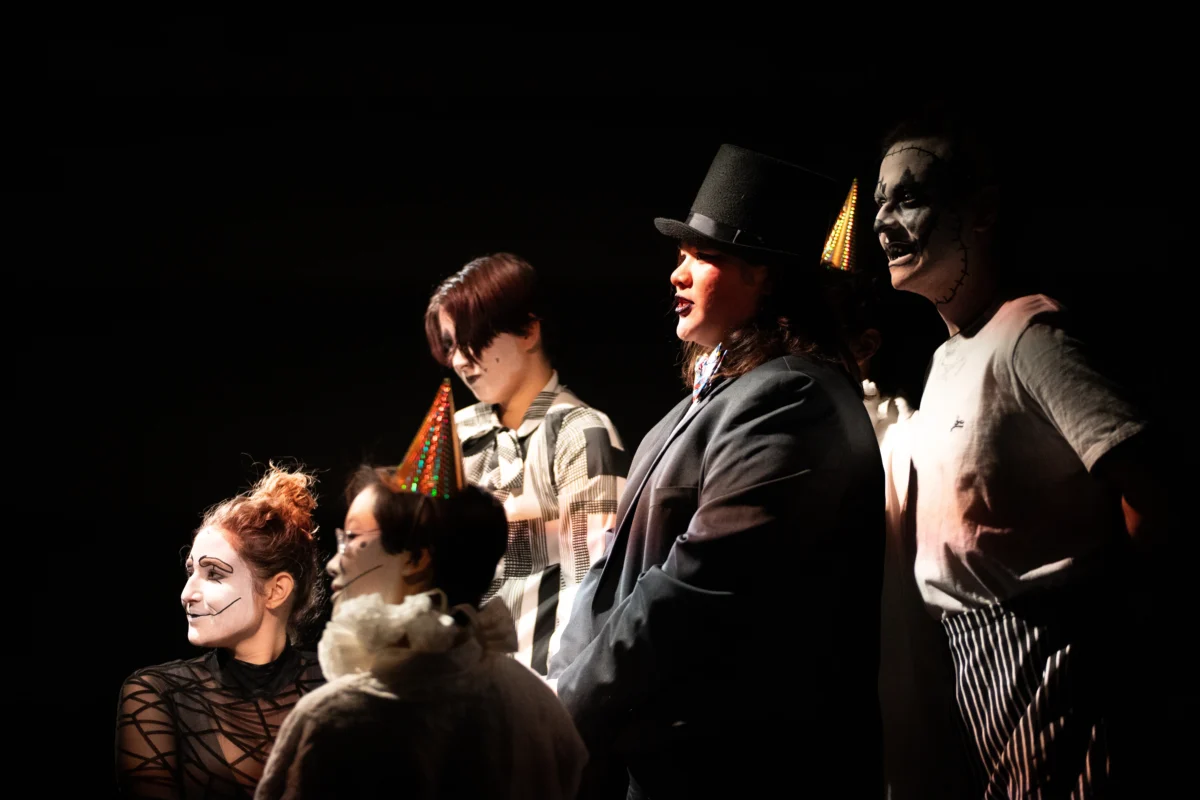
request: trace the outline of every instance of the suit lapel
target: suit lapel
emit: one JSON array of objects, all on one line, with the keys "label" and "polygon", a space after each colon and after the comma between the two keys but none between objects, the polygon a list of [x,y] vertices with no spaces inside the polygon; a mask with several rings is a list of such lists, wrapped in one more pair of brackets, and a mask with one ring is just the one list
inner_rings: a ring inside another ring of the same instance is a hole
[{"label": "suit lapel", "polygon": [[[706,394],[693,404],[688,397],[683,413],[662,442],[657,445],[653,457],[647,458],[627,480],[626,491],[629,499],[623,510],[616,531],[616,535],[601,575],[596,593],[593,597],[593,609],[604,610],[596,607],[598,603],[610,603],[614,591],[624,564],[624,546],[632,521],[632,517],[645,487],[666,450],[704,409],[711,399],[734,381],[728,379],[715,384]],[[621,557],[617,559],[612,558],[619,553]]]}]

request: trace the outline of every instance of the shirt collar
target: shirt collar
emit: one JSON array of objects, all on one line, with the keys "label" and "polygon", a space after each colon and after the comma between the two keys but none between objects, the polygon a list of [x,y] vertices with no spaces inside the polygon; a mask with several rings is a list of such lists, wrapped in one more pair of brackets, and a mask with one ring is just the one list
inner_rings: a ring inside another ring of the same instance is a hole
[{"label": "shirt collar", "polygon": [[724,356],[723,345],[719,343],[713,350],[702,356],[697,357],[694,370],[695,374],[692,399],[693,405],[701,398],[706,390],[713,382],[713,378],[719,368]]},{"label": "shirt collar", "polygon": [[[523,438],[534,432],[541,424],[559,393],[566,388],[560,383],[558,373],[554,369],[548,382],[534,399],[525,413],[516,433],[519,438]],[[481,435],[504,429],[499,416],[499,406],[480,403],[468,410],[472,412],[466,419],[456,422],[460,440],[465,441]]]}]

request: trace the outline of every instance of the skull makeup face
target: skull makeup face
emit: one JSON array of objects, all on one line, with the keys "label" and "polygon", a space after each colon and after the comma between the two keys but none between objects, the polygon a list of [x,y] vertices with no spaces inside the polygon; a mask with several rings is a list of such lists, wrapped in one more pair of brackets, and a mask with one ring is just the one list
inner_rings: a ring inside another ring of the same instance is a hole
[{"label": "skull makeup face", "polygon": [[897,142],[882,159],[875,198],[878,209],[873,228],[887,256],[892,283],[895,288],[920,294],[937,304],[950,303],[969,273],[970,255],[968,214],[955,203],[950,185],[948,144],[939,139],[916,139]]}]

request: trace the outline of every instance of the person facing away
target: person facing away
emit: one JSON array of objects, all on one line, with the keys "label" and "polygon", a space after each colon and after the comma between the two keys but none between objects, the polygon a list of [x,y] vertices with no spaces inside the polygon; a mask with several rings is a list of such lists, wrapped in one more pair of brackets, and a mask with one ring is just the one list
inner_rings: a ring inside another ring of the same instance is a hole
[{"label": "person facing away", "polygon": [[314,538],[312,478],[299,469],[291,471],[271,466],[252,489],[206,511],[186,557],[186,579],[179,601],[186,616],[188,641],[209,649],[204,655],[139,669],[121,687],[117,724],[117,782],[121,796],[144,798],[249,798],[254,791],[282,722],[301,697],[325,683],[315,654],[294,647],[305,625],[317,616],[324,596]]},{"label": "person facing away", "polygon": [[895,288],[921,295],[935,305],[950,335],[934,354],[911,437],[916,533],[914,575],[927,608],[941,621],[956,670],[956,703],[979,764],[982,796],[1094,797],[1147,789],[1155,776],[1135,766],[1139,758],[1132,690],[1144,681],[1121,654],[1129,652],[1130,618],[1139,563],[1161,546],[1166,500],[1145,450],[1150,426],[1123,389],[1100,370],[1084,344],[1075,337],[1067,309],[1050,296],[1020,292],[1011,281],[1016,258],[1035,259],[1040,255],[1006,249],[1003,225],[1018,222],[1019,204],[1000,206],[1005,194],[990,127],[961,110],[932,107],[903,122],[885,139],[875,198],[878,209],[874,224]]},{"label": "person facing away", "polygon": [[862,268],[853,271],[831,268],[827,274],[845,338],[862,375],[865,405],[873,423],[885,473],[886,542],[881,599],[879,695],[883,734],[884,774],[887,800],[955,800],[971,793],[969,753],[961,733],[954,696],[953,667],[940,624],[927,613],[912,570],[916,546],[911,517],[910,497],[912,436],[917,409],[911,407],[905,394],[904,355],[896,351],[895,325],[902,324],[887,277]]},{"label": "person facing away", "polygon": [[478,608],[504,550],[508,527],[500,503],[480,489],[462,483],[448,380],[401,465],[394,468],[361,467],[348,484],[345,528],[337,530],[338,552],[329,564],[335,609],[317,648],[329,684],[305,697],[286,720],[255,796],[260,800],[283,798],[462,798],[574,798],[587,753],[565,710],[539,676],[510,657],[517,643],[511,615],[498,598]]},{"label": "person facing away", "polygon": [[603,554],[605,531],[611,528],[629,462],[617,430],[605,414],[585,404],[561,382],[551,360],[547,340],[545,299],[536,271],[527,261],[513,254],[499,253],[475,259],[440,284],[429,302],[425,322],[430,351],[438,362],[451,367],[480,402],[458,411],[456,422],[462,442],[466,481],[493,494],[502,502],[509,522],[508,546],[484,600],[498,595],[511,610],[518,632],[517,660],[545,676],[549,657],[556,651],[578,587],[591,564]]},{"label": "person facing away", "polygon": [[690,393],[647,434],[634,457],[607,551],[585,578],[549,677],[592,754],[585,786],[592,796],[667,797],[756,796],[801,783],[832,786],[837,797],[881,795],[877,676],[880,568],[883,549],[883,478],[879,453],[851,361],[822,294],[818,256],[827,216],[837,207],[835,184],[795,165],[744,148],[722,145],[685,221],[656,219],[658,230],[678,243],[678,264],[669,275]]}]

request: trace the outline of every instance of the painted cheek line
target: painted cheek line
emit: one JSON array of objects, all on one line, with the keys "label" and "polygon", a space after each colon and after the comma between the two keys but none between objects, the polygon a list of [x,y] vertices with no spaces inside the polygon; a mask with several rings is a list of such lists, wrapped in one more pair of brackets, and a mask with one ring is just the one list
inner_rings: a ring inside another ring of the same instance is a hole
[{"label": "painted cheek line", "polygon": [[239,597],[220,610],[218,611],[207,614],[188,614],[188,616],[192,618],[205,617],[211,617],[219,615],[229,608],[234,604],[243,598]]},{"label": "painted cheek line", "polygon": [[384,565],[377,565],[370,568],[361,573],[343,585],[341,590],[343,591],[356,581],[377,569],[381,568]]}]

